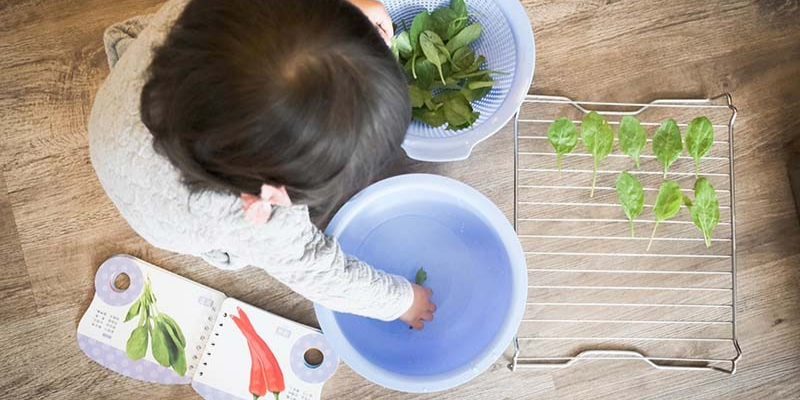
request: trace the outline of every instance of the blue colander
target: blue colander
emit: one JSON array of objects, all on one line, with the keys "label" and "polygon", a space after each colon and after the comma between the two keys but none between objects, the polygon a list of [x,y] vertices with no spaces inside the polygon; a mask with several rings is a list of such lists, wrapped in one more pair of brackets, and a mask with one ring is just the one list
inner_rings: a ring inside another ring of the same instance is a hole
[{"label": "blue colander", "polygon": [[[424,161],[441,162],[467,159],[475,145],[496,133],[512,118],[528,91],[533,77],[535,58],[535,49],[533,33],[526,11],[517,0],[467,0],[466,4],[470,15],[469,23],[480,22],[483,27],[483,35],[470,46],[476,53],[486,56],[486,69],[508,72],[509,75],[491,75],[496,82],[491,92],[478,102],[473,102],[473,108],[481,114],[479,119],[469,128],[457,131],[446,130],[443,126],[436,129],[415,120],[408,129],[403,147],[410,158]],[[422,10],[432,11],[437,8],[449,6],[450,0],[382,0],[395,24],[402,29],[403,20],[409,27],[414,16]]]}]

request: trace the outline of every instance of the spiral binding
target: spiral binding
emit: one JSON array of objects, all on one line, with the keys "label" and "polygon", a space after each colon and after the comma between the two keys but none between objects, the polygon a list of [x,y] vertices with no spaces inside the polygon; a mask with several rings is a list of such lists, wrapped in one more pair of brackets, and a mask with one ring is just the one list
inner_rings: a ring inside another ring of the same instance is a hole
[{"label": "spiral binding", "polygon": [[[196,353],[191,357],[192,361],[188,367],[189,371],[196,371],[198,376],[203,376],[202,368],[199,364],[205,353],[206,356],[211,357],[216,338],[220,336],[216,326],[219,315],[218,311],[216,307],[211,307],[213,314],[207,317],[207,322],[203,327],[203,331],[200,337],[200,344],[195,347]],[[220,322],[218,327],[223,327],[225,322]],[[208,360],[202,364],[207,367]],[[223,313],[223,317],[227,317],[227,313]]]}]

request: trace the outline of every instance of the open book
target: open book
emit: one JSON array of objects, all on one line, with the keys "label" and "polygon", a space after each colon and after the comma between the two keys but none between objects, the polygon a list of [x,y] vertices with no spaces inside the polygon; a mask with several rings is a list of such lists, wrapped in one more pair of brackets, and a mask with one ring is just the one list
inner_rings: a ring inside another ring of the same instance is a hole
[{"label": "open book", "polygon": [[323,383],[336,371],[339,359],[319,331],[269,313],[226,296],[222,293],[164,270],[131,256],[119,255],[108,258],[96,272],[94,299],[78,325],[77,342],[85,354],[105,367],[128,377],[163,384],[190,384],[206,400],[255,399],[306,400],[319,399]]}]

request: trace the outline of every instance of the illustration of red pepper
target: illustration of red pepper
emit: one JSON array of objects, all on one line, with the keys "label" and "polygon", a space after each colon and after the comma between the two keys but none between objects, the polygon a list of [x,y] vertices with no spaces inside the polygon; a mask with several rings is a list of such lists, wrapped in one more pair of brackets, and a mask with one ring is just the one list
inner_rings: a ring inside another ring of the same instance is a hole
[{"label": "illustration of red pepper", "polygon": [[251,357],[250,391],[254,400],[265,395],[267,391],[272,392],[277,400],[279,399],[280,392],[285,391],[285,384],[282,372],[275,356],[262,338],[258,335],[249,318],[243,310],[237,307],[240,316],[230,315],[234,322],[246,338]]}]

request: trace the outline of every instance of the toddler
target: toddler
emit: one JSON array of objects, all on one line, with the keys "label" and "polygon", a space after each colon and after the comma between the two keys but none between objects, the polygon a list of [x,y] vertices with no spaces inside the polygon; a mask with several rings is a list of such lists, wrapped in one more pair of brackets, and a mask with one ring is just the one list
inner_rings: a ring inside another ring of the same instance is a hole
[{"label": "toddler", "polygon": [[235,269],[250,265],[261,268],[306,298],[332,309],[388,321],[398,318],[420,330],[435,312],[431,291],[344,255],[335,239],[326,236],[314,223],[326,220],[337,205],[374,180],[389,160],[396,158],[411,116],[405,76],[386,44],[392,36],[392,23],[381,3],[368,0],[171,0],[152,16],[138,17],[108,29],[104,39],[112,71],[96,96],[89,123],[90,158],[102,185],[129,225],[152,245],[171,251],[199,256],[218,268]]}]

